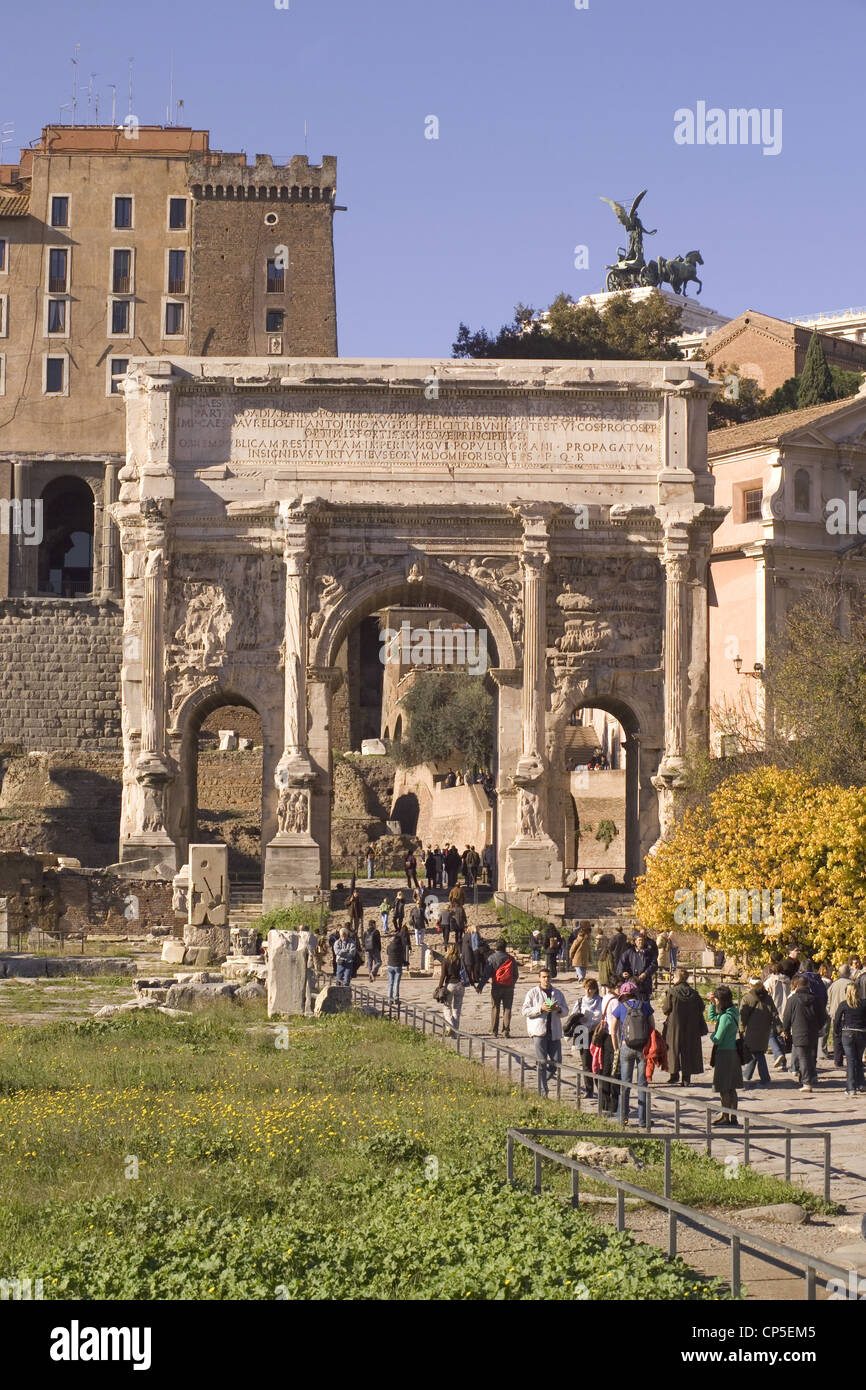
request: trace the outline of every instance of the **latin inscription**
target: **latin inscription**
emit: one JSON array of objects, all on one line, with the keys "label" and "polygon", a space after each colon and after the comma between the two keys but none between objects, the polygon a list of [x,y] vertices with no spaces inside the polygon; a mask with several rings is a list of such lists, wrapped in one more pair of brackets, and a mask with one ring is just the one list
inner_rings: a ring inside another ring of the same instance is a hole
[{"label": "latin inscription", "polygon": [[531,467],[596,466],[611,469],[657,468],[660,459],[659,402],[652,400],[542,400],[522,398],[494,412],[475,399],[408,404],[405,398],[384,400],[355,393],[323,403],[321,395],[293,396],[285,407],[272,398],[200,397],[177,400],[175,427],[175,456],[178,462],[292,465],[313,467],[330,465],[355,466]]}]

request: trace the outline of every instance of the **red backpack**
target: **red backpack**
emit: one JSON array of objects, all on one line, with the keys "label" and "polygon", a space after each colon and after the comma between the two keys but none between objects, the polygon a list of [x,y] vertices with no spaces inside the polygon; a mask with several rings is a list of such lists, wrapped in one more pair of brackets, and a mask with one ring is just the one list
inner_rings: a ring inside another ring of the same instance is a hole
[{"label": "red backpack", "polygon": [[514,961],[512,957],[507,955],[505,959],[497,968],[494,975],[494,982],[498,985],[508,987],[512,986],[515,982]]}]

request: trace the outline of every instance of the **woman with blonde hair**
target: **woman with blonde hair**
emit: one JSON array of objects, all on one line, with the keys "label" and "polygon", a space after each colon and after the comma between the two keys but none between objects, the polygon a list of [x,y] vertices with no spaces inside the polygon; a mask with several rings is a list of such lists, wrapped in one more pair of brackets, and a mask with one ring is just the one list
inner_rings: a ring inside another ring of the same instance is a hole
[{"label": "woman with blonde hair", "polygon": [[450,945],[444,956],[437,952],[432,953],[441,963],[440,974],[436,995],[441,1005],[447,1032],[454,1037],[459,1028],[465,990],[460,947],[456,942]]}]

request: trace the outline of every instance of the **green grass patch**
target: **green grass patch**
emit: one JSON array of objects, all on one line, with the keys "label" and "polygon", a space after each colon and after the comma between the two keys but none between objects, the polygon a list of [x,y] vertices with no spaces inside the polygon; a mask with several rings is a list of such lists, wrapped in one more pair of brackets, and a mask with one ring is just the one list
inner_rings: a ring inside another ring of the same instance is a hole
[{"label": "green grass patch", "polygon": [[[488,1071],[403,1027],[355,1014],[290,1023],[287,1039],[266,1023],[261,1005],[175,1019],[151,1013],[28,1028],[0,1024],[0,1265],[11,1276],[43,1278],[46,1297],[145,1299],[325,1298],[414,1299],[714,1299],[726,1296],[723,1287],[569,1207],[556,1181],[538,1198],[521,1172],[513,1189],[505,1184],[506,1126],[575,1124],[572,1110],[529,1100]],[[702,1163],[685,1149],[678,1167]]]},{"label": "green grass patch", "polygon": [[544,932],[547,924],[545,920],[508,904],[496,902],[495,907],[497,917],[503,928],[502,933],[508,945],[521,950],[529,950],[531,934],[536,929]]},{"label": "green grass patch", "polygon": [[330,914],[330,908],[316,903],[296,904],[289,907],[274,909],[249,922],[249,926],[259,931],[263,938],[272,930],[297,931],[303,929],[319,931],[328,925]]}]

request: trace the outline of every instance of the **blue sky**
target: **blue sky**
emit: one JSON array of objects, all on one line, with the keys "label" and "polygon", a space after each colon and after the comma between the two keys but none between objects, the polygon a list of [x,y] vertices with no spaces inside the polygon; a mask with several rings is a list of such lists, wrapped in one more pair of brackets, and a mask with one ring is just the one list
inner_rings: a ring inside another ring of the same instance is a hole
[{"label": "blue sky", "polygon": [[[704,303],[731,315],[750,307],[781,317],[866,304],[864,256],[866,116],[862,67],[866,43],[866,0],[740,0],[688,6],[681,0],[589,0],[585,10],[570,0],[295,0],[279,11],[271,0],[151,0],[145,5],[104,0],[46,0],[5,9],[0,124],[13,123],[15,144],[27,145],[70,99],[73,45],[80,43],[81,121],[90,72],[100,93],[100,120],[110,115],[110,81],[118,85],[119,114],[125,114],[128,57],[135,56],[135,112],[143,123],[166,119],[170,50],[174,51],[174,92],[185,100],[184,123],[210,129],[213,147],[286,156],[303,150],[306,119],[310,159],[333,153],[340,159],[336,232],[340,352],[345,355],[448,355],[460,319],[496,330],[518,300],[542,307],[562,288],[575,295],[599,289],[623,230],[599,196],[628,200],[645,186],[644,222],[660,231],[646,243],[648,255],[703,252]],[[676,145],[674,111],[708,106],[782,109],[782,153],[767,157],[757,145]],[[575,246],[589,247],[589,270],[574,269]],[[425,118],[438,117],[439,139],[425,139]]]}]

